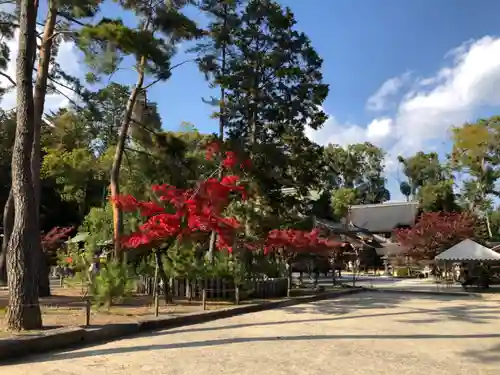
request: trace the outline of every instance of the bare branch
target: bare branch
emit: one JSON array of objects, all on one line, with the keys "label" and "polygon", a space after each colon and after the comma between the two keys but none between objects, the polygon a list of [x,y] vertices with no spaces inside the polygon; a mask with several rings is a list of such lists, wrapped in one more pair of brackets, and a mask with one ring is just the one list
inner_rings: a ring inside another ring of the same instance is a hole
[{"label": "bare branch", "polygon": [[60,30],[55,32],[45,41],[47,42],[60,35],[65,34],[74,34],[77,32],[73,30]]},{"label": "bare branch", "polygon": [[66,94],[53,85],[50,85],[50,89],[53,90],[59,94],[63,96],[73,105],[78,108],[80,108],[82,107]]},{"label": "bare branch", "polygon": [[[181,62],[173,66],[168,70],[171,71],[176,68],[181,66],[189,62],[193,62],[194,61],[193,59],[189,59]],[[143,90],[146,90],[163,79],[159,78],[149,84],[144,87],[143,86]]]},{"label": "bare branch", "polygon": [[159,160],[159,158],[158,157],[154,155],[141,150],[130,148],[125,146],[124,149],[128,151],[134,152]]},{"label": "bare branch", "polygon": [[65,18],[70,21],[75,23],[81,26],[88,26],[87,24],[83,23],[80,21],[72,17],[68,14],[64,12],[58,12],[59,15]]},{"label": "bare branch", "polygon": [[140,126],[140,127],[154,135],[157,135],[157,132],[154,130],[150,129],[143,123],[132,118],[129,120],[135,124]]},{"label": "bare branch", "polygon": [[3,72],[0,72],[0,76],[4,77],[5,78],[14,86],[16,86],[16,83],[10,76]]},{"label": "bare branch", "polygon": [[50,76],[47,77],[47,78],[54,83],[75,93],[79,95],[81,94],[75,89],[58,81],[52,77]]}]

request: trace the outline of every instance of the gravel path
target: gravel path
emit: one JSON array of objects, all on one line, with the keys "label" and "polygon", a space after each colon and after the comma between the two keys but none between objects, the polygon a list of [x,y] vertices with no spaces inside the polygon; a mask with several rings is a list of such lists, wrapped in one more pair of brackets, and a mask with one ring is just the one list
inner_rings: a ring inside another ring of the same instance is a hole
[{"label": "gravel path", "polygon": [[500,364],[500,338],[499,301],[493,299],[481,300],[470,297],[414,296],[385,293],[364,293],[338,299],[245,315],[228,319],[151,334],[78,350],[33,357],[21,363],[0,367],[0,375],[81,375],[85,374],[128,375],[184,375],[213,374],[251,375],[260,374],[285,375],[305,374],[418,375],[426,374],[439,375],[497,375]]}]

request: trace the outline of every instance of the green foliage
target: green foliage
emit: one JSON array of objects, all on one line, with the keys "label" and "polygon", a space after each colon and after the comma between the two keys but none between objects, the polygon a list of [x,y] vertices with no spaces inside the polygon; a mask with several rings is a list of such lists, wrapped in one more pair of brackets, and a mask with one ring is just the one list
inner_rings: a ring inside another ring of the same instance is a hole
[{"label": "green foliage", "polygon": [[400,187],[401,193],[408,198],[413,197],[418,199],[421,209],[425,212],[452,212],[460,210],[454,190],[454,181],[448,167],[440,162],[438,154],[434,152],[429,153],[419,152],[410,157],[404,158],[400,156],[397,160],[402,164],[404,173],[407,178],[407,181],[402,182]]},{"label": "green foliage", "polygon": [[400,183],[400,192],[401,192],[403,196],[405,196],[408,201],[409,199],[412,194],[412,188],[410,184],[408,182],[404,181]]},{"label": "green foliage", "polygon": [[92,75],[92,81],[96,80],[100,74],[110,75],[117,71],[120,64],[126,56],[133,56],[137,62],[143,61],[148,72],[160,80],[167,80],[171,74],[170,61],[176,50],[176,43],[184,39],[188,39],[199,36],[201,32],[196,26],[197,25],[178,10],[188,2],[157,2],[153,4],[146,1],[125,1],[120,3],[124,8],[135,13],[138,18],[139,24],[137,28],[127,27],[121,19],[102,18],[96,25],[86,25],[81,28],[76,40],[78,45],[84,53],[86,63],[98,75]]},{"label": "green foliage", "polygon": [[210,15],[209,32],[197,47],[199,68],[206,76],[212,87],[218,87],[225,98],[213,98],[207,102],[219,106],[218,116],[233,148],[239,148],[251,153],[253,165],[252,178],[257,187],[257,191],[277,216],[288,215],[290,211],[297,209],[298,201],[291,196],[285,197],[281,194],[281,188],[293,186],[303,193],[320,183],[318,163],[321,159],[321,149],[304,135],[306,117],[312,128],[317,129],[326,121],[326,115],[319,107],[328,94],[328,85],[323,83],[321,71],[322,61],[307,36],[295,29],[296,22],[291,11],[274,1],[249,1],[245,3],[238,1],[201,1],[201,8]]},{"label": "green foliage", "polygon": [[496,183],[500,177],[500,150],[499,146],[500,138],[500,116],[494,116],[487,119],[481,119],[475,123],[466,123],[461,127],[453,128],[453,138],[454,144],[452,153],[450,157],[452,166],[454,170],[460,173],[466,173],[467,178],[463,185],[462,191],[462,195],[468,204],[468,209],[472,210],[478,210],[483,212],[491,207],[491,203],[488,199],[492,196],[500,196],[500,192],[496,189]]},{"label": "green foliage", "polygon": [[164,265],[165,273],[171,277],[184,278],[191,280],[202,277],[202,273],[204,269],[204,258],[197,251],[195,243],[186,243],[178,242],[169,248],[167,254],[164,258]]},{"label": "green foliage", "polygon": [[80,232],[87,232],[89,235],[86,240],[85,245],[86,249],[93,251],[97,250],[102,243],[106,243],[113,239],[113,226],[111,205],[108,203],[103,207],[92,207],[87,215],[86,215],[80,228],[79,227]]},{"label": "green foliage", "polygon": [[82,116],[87,126],[87,131],[94,141],[89,145],[93,151],[102,154],[111,146],[115,146],[119,127],[123,118],[125,111],[127,100],[130,94],[130,90],[128,86],[123,85],[112,82],[105,87],[90,95],[88,99],[88,104]]},{"label": "green foliage", "polygon": [[81,204],[85,201],[87,191],[87,187],[92,178],[92,172],[94,168],[95,162],[93,155],[86,149],[76,149],[69,151],[65,151],[54,149],[45,149],[46,153],[43,162],[41,173],[42,177],[52,177],[60,187],[60,195],[64,200],[77,202]]},{"label": "green foliage", "polygon": [[118,303],[123,300],[124,297],[128,296],[133,292],[135,285],[135,276],[130,267],[126,262],[120,262],[115,260],[111,260],[103,264],[98,273],[93,277],[89,287],[90,296],[95,304],[99,307],[109,308],[113,304]]},{"label": "green foliage", "polygon": [[[321,73],[323,62],[307,36],[301,32],[290,9],[273,0],[178,0],[153,3],[141,0],[124,0],[116,3],[136,18],[135,26],[99,10],[101,1],[64,0],[59,2],[48,93],[56,93],[59,81],[77,92],[78,103],[46,116],[42,129],[42,217],[45,223],[80,226],[80,230],[89,233],[84,252],[73,247],[59,253],[59,263],[71,266],[78,274],[71,282],[88,282],[96,304],[108,306],[128,294],[135,276],[126,264],[112,262],[104,265],[101,273],[93,279],[88,270],[95,254],[113,239],[112,211],[108,199],[109,172],[115,154],[119,130],[132,88],[114,81],[120,70],[137,70],[144,61],[146,79],[143,88],[174,75],[172,60],[179,42],[201,37],[194,50],[196,62],[211,88],[219,90],[203,101],[216,107],[213,117],[219,118],[228,146],[251,155],[254,168],[244,177],[252,193],[246,202],[233,202],[226,212],[240,219],[244,229],[236,241],[234,254],[217,253],[212,263],[204,259],[209,239],[204,237],[191,244],[175,245],[161,251],[166,276],[192,279],[225,278],[242,285],[245,279],[284,275],[284,263],[259,251],[248,252],[243,245],[249,242],[259,247],[270,228],[312,229],[310,214],[323,218],[339,219],[347,216],[350,205],[386,202],[390,198],[384,175],[385,151],[370,143],[319,147],[304,135],[306,125],[318,130],[328,117],[320,107],[329,92]],[[468,210],[488,212],[494,239],[500,239],[500,213],[492,208],[499,176],[499,117],[493,117],[455,129],[453,134],[454,148],[448,165],[440,161],[437,153],[419,152],[409,157],[399,158],[406,178],[400,185],[404,197],[419,200],[423,212]],[[206,161],[203,146],[214,135],[200,133],[193,124],[184,124],[176,131],[164,131],[172,125],[163,122],[156,103],[148,101],[147,89],[141,89],[133,108],[120,174],[120,192],[149,199],[152,185],[166,183],[185,189],[214,174],[218,161]],[[2,111],[0,115],[0,203],[5,202],[10,186],[10,168],[15,127],[15,114]],[[87,87],[74,77],[69,76],[53,61],[63,37],[81,48],[88,65],[87,80],[93,84]],[[0,72],[4,72],[11,57],[7,42],[12,39],[17,13],[0,11]],[[135,274],[154,276],[155,257],[131,251],[129,261],[135,261]],[[207,17],[206,31],[202,31],[187,16],[184,7],[195,4]],[[123,223],[132,230],[145,219],[128,213]],[[456,181],[452,172],[466,174],[459,197],[456,193]],[[476,229],[476,238],[488,238],[488,230],[484,219]],[[285,194],[282,188],[295,187],[295,194]]]},{"label": "green foliage", "polygon": [[[390,199],[390,194],[385,185],[385,179],[383,175],[385,152],[372,144],[367,142],[367,143],[349,145],[345,148],[338,145],[328,145],[324,150],[324,156],[326,169],[325,186],[326,190],[333,190],[332,197],[332,201],[334,206],[334,216],[343,216],[345,213],[345,207],[354,204],[366,204],[381,203]],[[348,198],[348,200],[342,203],[343,198]],[[336,194],[335,189],[341,190]]]},{"label": "green foliage", "polygon": [[350,206],[358,202],[358,198],[356,190],[351,188],[340,188],[333,192],[331,200],[331,204],[333,212],[337,219],[346,218],[349,211]]},{"label": "green foliage", "polygon": [[446,180],[444,181],[440,181],[434,184],[426,183],[420,189],[418,195],[421,209],[425,212],[436,212],[440,211],[449,212],[455,212],[460,210],[455,200],[455,195],[453,189],[453,180]]},{"label": "green foliage", "polygon": [[154,276],[156,259],[155,261],[155,259],[154,254],[149,254],[146,256],[141,256],[140,260],[136,266],[135,273],[138,275],[153,277]]},{"label": "green foliage", "polygon": [[399,157],[398,159],[404,168],[404,174],[408,177],[409,183],[412,188],[412,194],[416,194],[417,190],[425,184],[433,184],[443,180],[445,173],[444,169],[439,160],[438,154],[433,152],[429,153],[419,152],[411,157],[407,158]]}]

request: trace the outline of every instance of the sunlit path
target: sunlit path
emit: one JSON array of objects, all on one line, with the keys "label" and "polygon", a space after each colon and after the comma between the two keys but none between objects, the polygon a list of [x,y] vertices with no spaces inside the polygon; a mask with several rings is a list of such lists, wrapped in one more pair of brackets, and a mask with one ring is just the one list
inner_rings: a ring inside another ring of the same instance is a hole
[{"label": "sunlit path", "polygon": [[453,299],[449,297],[411,296],[393,294],[368,293],[332,300],[264,312],[127,339],[85,349],[33,357],[21,364],[1,366],[0,375],[49,375],[118,374],[122,375],[217,374],[251,375],[258,374],[328,374],[326,373],[404,375],[428,373],[435,375],[480,375],[497,374],[500,363],[500,327],[497,301],[484,301],[471,298]]}]

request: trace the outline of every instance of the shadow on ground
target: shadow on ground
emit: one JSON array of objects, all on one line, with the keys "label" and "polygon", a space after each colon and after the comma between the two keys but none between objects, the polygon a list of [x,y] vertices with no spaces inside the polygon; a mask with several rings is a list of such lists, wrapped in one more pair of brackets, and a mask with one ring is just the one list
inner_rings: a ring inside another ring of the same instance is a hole
[{"label": "shadow on ground", "polygon": [[[389,316],[395,316],[398,323],[419,324],[431,324],[450,320],[464,323],[485,324],[498,319],[498,304],[471,296],[420,295],[411,295],[400,293],[369,292],[345,296],[341,298],[288,307],[281,309],[291,315],[288,320],[276,321],[269,321],[239,324],[230,324],[230,319],[220,324],[205,324],[149,333],[142,337],[166,336],[185,333],[231,330],[253,327],[260,327],[341,320],[347,320]],[[281,341],[344,340],[414,340],[473,339],[500,338],[500,333],[488,333],[486,334],[422,334],[400,335],[354,335],[348,334],[328,335],[272,337],[245,337],[227,338],[156,345],[146,345],[118,348],[87,349],[62,353],[54,353],[30,358],[28,362],[41,362],[63,360],[121,353],[188,348],[198,348],[254,342]],[[472,352],[464,354],[479,360],[488,361],[500,361],[500,345],[491,350],[491,353],[482,351],[478,353]],[[420,302],[425,302],[427,307],[419,307]],[[426,319],[417,319],[422,313]],[[323,315],[315,319],[314,314]],[[297,320],[292,316],[297,314]]]},{"label": "shadow on ground", "polygon": [[[498,319],[498,304],[483,300],[479,297],[471,295],[461,295],[409,294],[389,292],[373,292],[356,294],[337,299],[321,301],[305,305],[298,305],[283,309],[291,314],[316,314],[341,315],[357,313],[344,318],[353,319],[389,315],[404,316],[399,322],[412,324],[421,323],[435,323],[449,320],[478,324],[485,324],[492,320]],[[405,302],[414,302],[417,301],[433,302],[433,308],[420,308],[417,303],[410,306],[405,306]],[[431,318],[417,319],[406,318],[407,315],[424,313]],[[377,314],[371,314],[369,310],[377,310]],[[387,313],[379,313],[382,309],[387,309]],[[454,302],[453,307],[446,304],[450,302]],[[402,309],[393,310],[398,307]]]},{"label": "shadow on ground", "polygon": [[262,342],[288,342],[305,341],[328,340],[420,340],[461,339],[459,340],[490,338],[500,338],[500,334],[486,334],[454,335],[450,334],[436,335],[431,334],[415,335],[313,335],[277,337],[243,337],[218,339],[155,345],[147,345],[117,348],[107,348],[74,352],[57,353],[51,354],[41,357],[34,357],[30,359],[30,363],[70,360],[81,358],[119,354],[143,352],[148,352],[154,350],[167,350],[189,348],[202,348],[225,345],[240,344]]},{"label": "shadow on ground", "polygon": [[475,362],[482,363],[500,363],[500,344],[497,344],[486,350],[469,350],[461,354],[465,357],[469,358]]}]

